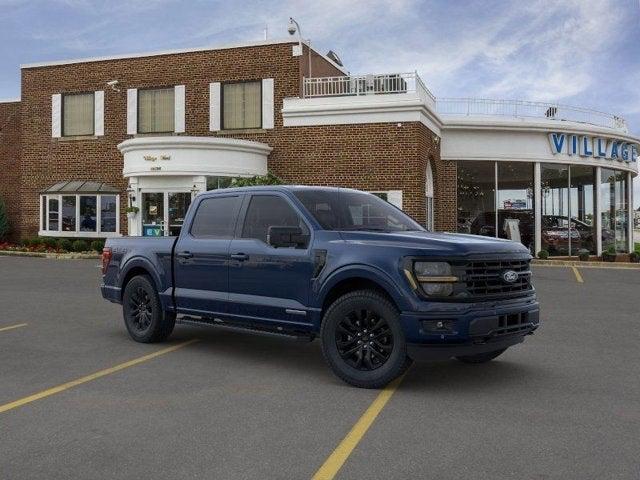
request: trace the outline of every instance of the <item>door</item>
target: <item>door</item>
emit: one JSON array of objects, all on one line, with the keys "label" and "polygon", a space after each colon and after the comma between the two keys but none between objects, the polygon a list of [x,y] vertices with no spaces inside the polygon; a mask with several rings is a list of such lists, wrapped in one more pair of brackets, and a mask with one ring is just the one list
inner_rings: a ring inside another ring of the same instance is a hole
[{"label": "door", "polygon": [[174,265],[175,277],[175,293],[178,312],[202,316],[213,316],[227,312],[228,291],[229,249],[243,197],[239,195],[217,195],[203,198],[196,204],[189,231],[182,231],[176,244]]},{"label": "door", "polygon": [[242,224],[237,226],[235,238],[231,241],[229,272],[229,288],[230,314],[253,318],[263,321],[296,324],[309,324],[310,316],[307,310],[309,290],[313,273],[313,263],[310,246],[311,240],[302,248],[274,248],[267,244],[268,227],[276,226],[301,227],[306,235],[311,231],[297,210],[286,196],[272,194],[266,195],[256,194],[245,200],[246,206]]},{"label": "door", "polygon": [[180,232],[186,214],[192,199],[192,194],[189,192],[142,192],[142,232],[143,236],[178,236]]}]

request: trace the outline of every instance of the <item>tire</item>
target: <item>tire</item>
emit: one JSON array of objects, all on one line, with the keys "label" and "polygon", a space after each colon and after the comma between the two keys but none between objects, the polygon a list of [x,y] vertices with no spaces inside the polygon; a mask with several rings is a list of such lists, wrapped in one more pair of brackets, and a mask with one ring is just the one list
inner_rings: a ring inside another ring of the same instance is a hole
[{"label": "tire", "polygon": [[[400,323],[398,310],[386,297],[373,290],[361,290],[349,293],[337,299],[327,310],[323,318],[320,334],[324,358],[335,375],[347,383],[360,388],[382,388],[406,371],[412,361],[407,357],[405,336]],[[370,342],[367,344],[361,339],[368,335]]]},{"label": "tire", "polygon": [[464,363],[473,364],[479,364],[486,363],[496,358],[506,351],[506,348],[498,350],[474,355],[454,357],[458,360]]},{"label": "tire", "polygon": [[131,338],[137,342],[144,343],[160,342],[166,340],[173,330],[176,318],[175,314],[164,311],[155,287],[150,277],[146,275],[141,275],[133,278],[126,285],[123,296],[123,315],[126,327]]}]

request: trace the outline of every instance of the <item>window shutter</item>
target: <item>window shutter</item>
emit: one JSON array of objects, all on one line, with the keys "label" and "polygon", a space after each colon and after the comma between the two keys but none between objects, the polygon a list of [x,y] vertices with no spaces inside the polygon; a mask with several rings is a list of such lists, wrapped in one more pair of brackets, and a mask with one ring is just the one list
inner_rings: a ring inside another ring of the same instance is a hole
[{"label": "window shutter", "polygon": [[174,99],[175,105],[174,116],[174,131],[177,133],[185,133],[185,85],[178,85],[174,87]]},{"label": "window shutter", "polygon": [[209,83],[209,101],[210,131],[217,131],[221,130],[221,94],[221,85],[219,82]]},{"label": "window shutter", "polygon": [[137,134],[137,89],[127,89],[127,134],[132,135]]},{"label": "window shutter", "polygon": [[94,91],[94,136],[104,136],[104,91]]},{"label": "window shutter", "polygon": [[262,79],[262,128],[267,129],[274,129],[274,79],[272,78]]},{"label": "window shutter", "polygon": [[392,190],[387,192],[387,201],[391,204],[401,209],[402,209],[402,203],[403,191],[401,190]]},{"label": "window shutter", "polygon": [[62,94],[53,94],[52,97],[52,138],[60,138],[62,133],[61,116]]}]

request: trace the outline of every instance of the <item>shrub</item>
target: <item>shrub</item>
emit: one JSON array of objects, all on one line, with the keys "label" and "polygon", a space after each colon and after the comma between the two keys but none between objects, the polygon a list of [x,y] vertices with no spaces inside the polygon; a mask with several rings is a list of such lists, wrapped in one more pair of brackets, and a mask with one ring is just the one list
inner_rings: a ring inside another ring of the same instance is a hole
[{"label": "shrub", "polygon": [[631,252],[629,256],[630,262],[635,263],[640,263],[640,252],[636,251],[632,252]]},{"label": "shrub", "polygon": [[549,257],[549,253],[548,251],[543,249],[544,250],[539,251],[537,255],[539,259],[545,260],[546,259]]},{"label": "shrub", "polygon": [[58,240],[58,248],[65,251],[69,252],[72,251],[73,247],[71,240],[65,238]]},{"label": "shrub", "polygon": [[270,172],[263,176],[245,177],[237,177],[232,179],[230,186],[233,187],[241,187],[261,185],[278,185],[283,183],[279,178]]},{"label": "shrub", "polygon": [[91,250],[92,250],[99,253],[102,253],[105,244],[105,240],[95,240],[90,243]]},{"label": "shrub", "polygon": [[43,239],[40,237],[34,237],[30,239],[24,239],[33,247],[37,247],[43,244]]},{"label": "shrub", "polygon": [[88,246],[86,241],[82,240],[75,240],[72,245],[73,251],[78,252],[84,252],[88,250]]},{"label": "shrub", "polygon": [[6,239],[10,231],[10,227],[7,213],[6,208],[4,201],[0,197],[0,242]]},{"label": "shrub", "polygon": [[31,246],[32,245],[32,241],[30,238],[26,237],[21,240],[20,243],[22,246],[27,248]]},{"label": "shrub", "polygon": [[613,262],[616,260],[617,254],[616,249],[614,245],[609,245],[602,255],[602,259],[605,261]]},{"label": "shrub", "polygon": [[590,257],[590,253],[589,250],[585,249],[580,249],[578,252],[578,256],[581,261],[588,261]]},{"label": "shrub", "polygon": [[41,243],[48,248],[52,248],[52,249],[57,247],[58,243],[57,239],[50,237],[44,237]]}]

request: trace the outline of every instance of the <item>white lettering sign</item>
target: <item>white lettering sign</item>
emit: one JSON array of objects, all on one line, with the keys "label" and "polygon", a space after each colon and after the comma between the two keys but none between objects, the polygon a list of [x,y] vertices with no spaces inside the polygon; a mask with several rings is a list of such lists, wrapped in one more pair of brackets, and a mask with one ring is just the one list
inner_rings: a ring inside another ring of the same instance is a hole
[{"label": "white lettering sign", "polygon": [[637,162],[640,149],[638,144],[617,139],[571,134],[553,132],[548,135],[552,152],[555,156],[557,154],[578,155],[584,157],[604,158],[610,160],[615,160],[627,162]]}]

